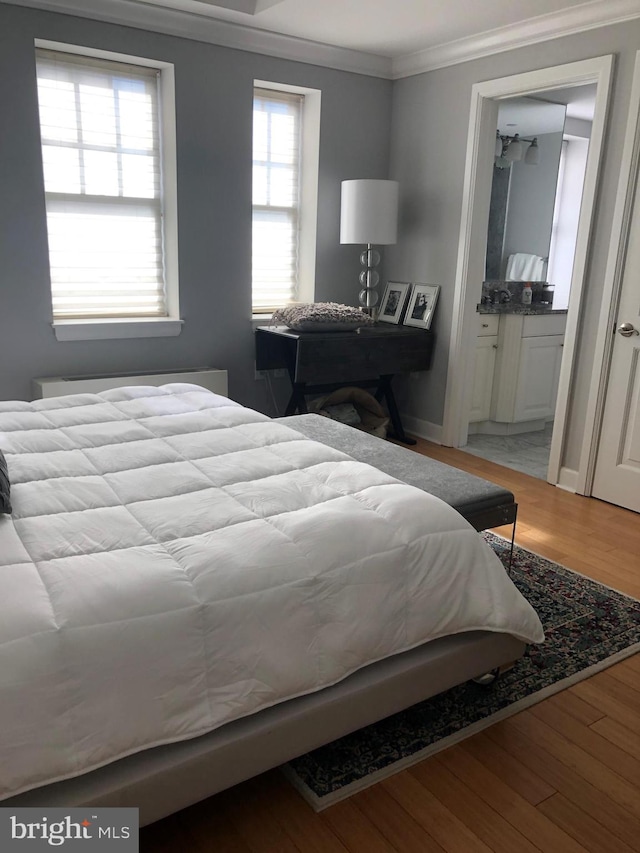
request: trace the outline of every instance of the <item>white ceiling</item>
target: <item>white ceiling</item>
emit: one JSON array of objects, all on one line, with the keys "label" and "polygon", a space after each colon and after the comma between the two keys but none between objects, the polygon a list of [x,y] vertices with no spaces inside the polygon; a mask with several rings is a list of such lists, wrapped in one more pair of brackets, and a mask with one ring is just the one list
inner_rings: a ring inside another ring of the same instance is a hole
[{"label": "white ceiling", "polygon": [[535,136],[562,131],[564,127],[566,110],[564,105],[550,103],[526,97],[504,100],[499,104],[498,123],[497,128],[502,135],[513,135],[517,133],[522,137]]},{"label": "white ceiling", "polygon": [[258,12],[248,14],[233,9],[255,7],[257,0],[129,0],[137,3],[174,8],[247,26],[392,58],[454,41],[498,28],[506,27],[573,7],[585,5],[583,0],[502,0],[272,0],[258,3]]},{"label": "white ceiling", "polygon": [[580,86],[537,93],[535,97],[515,97],[500,101],[497,127],[501,134],[513,135],[517,133],[522,137],[558,132],[565,128],[565,118],[574,118],[590,123],[593,119],[595,106],[596,84],[589,84]]},{"label": "white ceiling", "polygon": [[58,11],[272,55],[382,77],[402,77],[558,37],[640,17],[640,0],[439,0],[3,0],[10,3]]}]

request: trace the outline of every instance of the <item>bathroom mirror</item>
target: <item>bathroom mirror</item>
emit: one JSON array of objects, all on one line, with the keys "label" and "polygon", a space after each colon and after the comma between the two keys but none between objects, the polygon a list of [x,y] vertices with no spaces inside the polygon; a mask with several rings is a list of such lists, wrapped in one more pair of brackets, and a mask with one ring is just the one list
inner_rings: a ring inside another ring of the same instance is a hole
[{"label": "bathroom mirror", "polygon": [[566,105],[529,97],[509,99],[501,103],[499,109],[487,245],[485,277],[486,281],[546,281],[554,217],[554,211],[564,132]]}]

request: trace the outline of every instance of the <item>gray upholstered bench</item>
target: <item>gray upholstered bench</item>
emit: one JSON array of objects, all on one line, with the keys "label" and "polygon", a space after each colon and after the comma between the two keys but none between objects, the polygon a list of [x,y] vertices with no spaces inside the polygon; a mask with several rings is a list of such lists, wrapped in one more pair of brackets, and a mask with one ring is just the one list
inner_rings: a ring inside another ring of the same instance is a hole
[{"label": "gray upholstered bench", "polygon": [[307,414],[276,419],[310,438],[340,450],[355,459],[370,464],[396,478],[439,497],[454,508],[479,531],[506,524],[514,524],[514,534],[517,515],[517,505],[513,493],[496,484],[368,434],[362,431],[319,415]]}]

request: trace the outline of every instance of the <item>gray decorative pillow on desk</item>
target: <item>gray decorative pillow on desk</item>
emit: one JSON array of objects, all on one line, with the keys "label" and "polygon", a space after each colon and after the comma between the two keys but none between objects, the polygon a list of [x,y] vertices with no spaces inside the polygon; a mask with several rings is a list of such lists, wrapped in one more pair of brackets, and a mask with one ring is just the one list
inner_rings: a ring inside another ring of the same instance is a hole
[{"label": "gray decorative pillow on desk", "polygon": [[271,320],[272,324],[282,324],[296,331],[315,331],[319,332],[338,331],[351,331],[361,327],[374,324],[372,318],[359,309],[354,307],[332,302],[321,303],[294,304],[275,311]]}]

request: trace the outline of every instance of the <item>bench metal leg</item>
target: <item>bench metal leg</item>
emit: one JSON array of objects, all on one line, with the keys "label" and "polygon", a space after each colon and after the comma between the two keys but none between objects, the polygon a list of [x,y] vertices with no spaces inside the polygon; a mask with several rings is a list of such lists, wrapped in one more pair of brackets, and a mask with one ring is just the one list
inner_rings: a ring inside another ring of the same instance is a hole
[{"label": "bench metal leg", "polygon": [[515,536],[517,520],[518,505],[515,503],[515,510],[513,522],[512,527],[512,532],[510,548],[510,552],[508,569],[508,573],[510,573],[512,568],[513,557],[515,541]]}]

